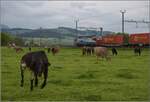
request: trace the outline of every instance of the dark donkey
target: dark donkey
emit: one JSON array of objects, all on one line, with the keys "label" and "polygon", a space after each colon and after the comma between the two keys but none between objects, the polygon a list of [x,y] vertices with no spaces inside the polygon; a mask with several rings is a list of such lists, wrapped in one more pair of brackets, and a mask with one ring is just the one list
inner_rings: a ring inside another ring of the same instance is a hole
[{"label": "dark donkey", "polygon": [[26,68],[30,68],[29,69],[31,72],[31,84],[30,89],[33,90],[33,82],[35,79],[35,86],[38,86],[38,76],[41,76],[43,72],[44,77],[44,81],[42,85],[41,84],[41,88],[44,88],[45,87],[48,75],[48,67],[50,64],[48,61],[48,59],[44,51],[37,51],[35,52],[31,52],[26,54],[22,57],[20,66],[21,72],[21,86],[23,86],[24,82],[24,71]]}]

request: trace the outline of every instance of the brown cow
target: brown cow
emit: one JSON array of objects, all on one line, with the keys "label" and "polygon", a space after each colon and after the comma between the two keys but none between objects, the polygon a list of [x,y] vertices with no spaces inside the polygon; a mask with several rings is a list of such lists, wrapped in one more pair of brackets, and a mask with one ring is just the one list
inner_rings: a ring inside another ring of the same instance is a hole
[{"label": "brown cow", "polygon": [[111,60],[109,56],[108,57],[109,52],[108,54],[108,49],[105,47],[95,47],[94,49],[97,59],[97,63],[98,61],[98,59],[99,57],[106,58],[106,60]]},{"label": "brown cow", "polygon": [[14,48],[16,52],[17,53],[22,51],[24,50],[20,47],[14,47]]},{"label": "brown cow", "polygon": [[86,46],[82,47],[82,55],[86,55],[86,47],[84,47]]},{"label": "brown cow", "polygon": [[52,47],[51,50],[52,53],[55,57],[55,54],[59,52],[60,48],[58,47]]},{"label": "brown cow", "polygon": [[83,48],[82,46],[82,55],[94,55],[94,47],[88,47],[84,46]]}]

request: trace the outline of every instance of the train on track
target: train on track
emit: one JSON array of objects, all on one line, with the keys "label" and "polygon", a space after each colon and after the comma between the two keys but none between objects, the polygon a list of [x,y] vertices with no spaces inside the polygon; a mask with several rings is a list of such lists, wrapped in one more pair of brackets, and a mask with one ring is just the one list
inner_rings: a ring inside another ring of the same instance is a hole
[{"label": "train on track", "polygon": [[[125,35],[121,34],[121,35],[114,34],[101,36],[92,36],[88,38],[88,41],[87,39],[83,39],[80,37],[81,38],[76,40],[76,45],[79,46],[103,46],[110,47],[114,46],[118,47],[125,46],[138,46],[136,45],[143,46],[150,46],[150,33],[134,33],[136,34],[131,34]],[[92,40],[89,40],[90,38]]]}]

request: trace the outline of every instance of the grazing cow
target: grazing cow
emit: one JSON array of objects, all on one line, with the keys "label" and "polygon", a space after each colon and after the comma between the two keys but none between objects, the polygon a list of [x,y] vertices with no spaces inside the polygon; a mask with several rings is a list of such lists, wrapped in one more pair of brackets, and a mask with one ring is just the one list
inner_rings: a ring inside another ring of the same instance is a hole
[{"label": "grazing cow", "polygon": [[48,47],[47,52],[50,53],[51,48],[49,48]]},{"label": "grazing cow", "polygon": [[29,47],[29,51],[31,51],[31,47]]},{"label": "grazing cow", "polygon": [[94,55],[94,47],[87,47],[87,55]]},{"label": "grazing cow", "polygon": [[48,67],[50,64],[48,61],[48,59],[44,51],[37,51],[35,52],[30,52],[26,54],[22,57],[20,66],[21,74],[21,87],[23,86],[24,82],[24,70],[28,68],[31,72],[31,78],[30,82],[31,80],[31,84],[30,88],[32,92],[33,88],[33,82],[35,79],[35,86],[38,86],[38,76],[41,76],[43,73],[44,77],[44,81],[42,85],[41,84],[41,88],[44,88],[45,87],[48,75]]},{"label": "grazing cow", "polygon": [[8,48],[12,48],[12,47],[11,43],[8,43]]},{"label": "grazing cow", "polygon": [[113,47],[112,49],[112,53],[113,55],[117,55],[118,54],[116,48]]},{"label": "grazing cow", "polygon": [[61,48],[57,47],[52,47],[51,50],[52,54],[54,55],[59,52],[59,49]]},{"label": "grazing cow", "polygon": [[91,47],[91,54],[94,55],[94,47]]},{"label": "grazing cow", "polygon": [[106,60],[111,60],[109,56],[108,55],[108,49],[105,47],[95,47],[94,49],[97,59],[97,63],[98,61],[98,57],[106,58]]},{"label": "grazing cow", "polygon": [[86,46],[82,47],[82,55],[86,55],[86,47],[84,47]]},{"label": "grazing cow", "polygon": [[10,43],[8,43],[8,48],[13,48],[17,47],[15,43],[8,42]]},{"label": "grazing cow", "polygon": [[94,47],[85,47],[85,45],[82,49],[82,55],[94,55]]},{"label": "grazing cow", "polygon": [[13,46],[11,47],[17,47],[15,43],[10,44]]},{"label": "grazing cow", "polygon": [[134,49],[134,53],[139,55],[140,57],[141,53],[141,48],[139,47],[135,47]]},{"label": "grazing cow", "polygon": [[20,47],[14,47],[14,48],[16,52],[17,53],[21,51],[22,51],[24,50]]},{"label": "grazing cow", "polygon": [[83,47],[82,48],[82,55],[87,55],[87,47],[85,46]]},{"label": "grazing cow", "polygon": [[91,55],[91,48],[90,47],[86,47],[87,55]]}]

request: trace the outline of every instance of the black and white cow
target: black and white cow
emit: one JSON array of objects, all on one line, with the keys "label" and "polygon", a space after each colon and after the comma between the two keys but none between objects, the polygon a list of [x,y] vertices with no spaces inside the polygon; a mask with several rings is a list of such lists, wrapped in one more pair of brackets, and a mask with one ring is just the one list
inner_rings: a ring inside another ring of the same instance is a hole
[{"label": "black and white cow", "polygon": [[25,69],[29,69],[31,72],[31,84],[30,89],[33,90],[33,82],[35,79],[35,86],[38,86],[38,76],[41,76],[43,73],[44,77],[44,81],[42,85],[41,84],[41,88],[44,88],[45,87],[48,75],[48,66],[50,66],[50,62],[49,64],[48,59],[44,51],[37,51],[35,52],[30,52],[26,54],[22,57],[20,65],[21,75],[21,86],[23,86],[24,82],[24,71]]}]

